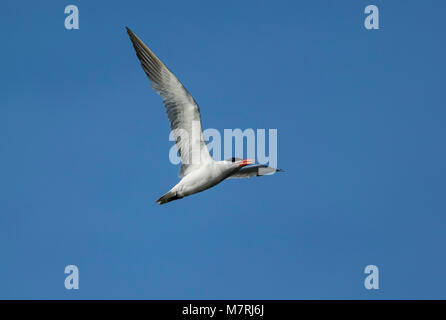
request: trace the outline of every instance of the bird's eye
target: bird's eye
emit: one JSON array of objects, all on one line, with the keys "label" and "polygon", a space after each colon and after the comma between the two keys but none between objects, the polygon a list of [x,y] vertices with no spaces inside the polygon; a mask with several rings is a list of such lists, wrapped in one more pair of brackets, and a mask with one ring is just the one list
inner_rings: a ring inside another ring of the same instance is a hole
[{"label": "bird's eye", "polygon": [[235,156],[234,158],[233,156],[231,159],[232,162],[235,162],[236,160]]}]

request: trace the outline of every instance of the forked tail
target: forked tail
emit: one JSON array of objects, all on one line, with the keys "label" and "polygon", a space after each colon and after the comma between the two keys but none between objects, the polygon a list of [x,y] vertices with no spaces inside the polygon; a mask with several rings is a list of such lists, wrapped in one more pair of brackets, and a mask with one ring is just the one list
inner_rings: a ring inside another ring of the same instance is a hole
[{"label": "forked tail", "polygon": [[180,199],[183,197],[179,197],[175,191],[170,191],[168,192],[159,198],[159,199],[155,201],[160,205],[167,203],[174,200]]}]

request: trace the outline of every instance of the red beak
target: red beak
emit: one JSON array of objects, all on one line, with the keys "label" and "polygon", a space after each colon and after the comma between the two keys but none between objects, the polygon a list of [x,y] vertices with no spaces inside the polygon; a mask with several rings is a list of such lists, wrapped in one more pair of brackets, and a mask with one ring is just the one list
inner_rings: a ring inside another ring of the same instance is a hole
[{"label": "red beak", "polygon": [[244,159],[239,162],[239,166],[242,167],[247,165],[254,164],[255,162],[255,160],[249,159]]}]

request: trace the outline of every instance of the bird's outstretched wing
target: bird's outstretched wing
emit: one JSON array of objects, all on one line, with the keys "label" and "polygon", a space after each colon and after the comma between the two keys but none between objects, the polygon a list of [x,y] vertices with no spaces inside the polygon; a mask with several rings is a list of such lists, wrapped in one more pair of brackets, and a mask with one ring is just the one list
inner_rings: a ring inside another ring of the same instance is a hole
[{"label": "bird's outstretched wing", "polygon": [[180,171],[180,175],[186,175],[205,162],[213,161],[204,140],[202,129],[200,111],[196,102],[177,78],[151,50],[127,27],[126,29],[137,55],[146,74],[151,81],[151,86],[162,98],[170,124],[171,129],[175,139],[177,148],[182,161],[182,165]]},{"label": "bird's outstretched wing", "polygon": [[260,176],[267,175],[271,174],[275,172],[283,172],[283,170],[274,168],[265,165],[255,164],[257,165],[247,166],[242,168],[234,174],[229,177],[230,178],[249,178],[253,176]]}]

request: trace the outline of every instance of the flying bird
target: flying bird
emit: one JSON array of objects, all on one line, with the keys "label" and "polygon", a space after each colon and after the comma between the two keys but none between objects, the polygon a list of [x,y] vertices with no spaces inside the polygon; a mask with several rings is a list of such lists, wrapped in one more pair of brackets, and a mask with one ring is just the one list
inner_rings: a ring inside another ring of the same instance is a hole
[{"label": "flying bird", "polygon": [[[254,176],[260,176],[283,170],[269,167],[265,165],[255,164],[255,160],[234,158],[221,161],[216,161],[211,157],[203,136],[201,121],[200,110],[195,100],[177,78],[165,65],[130,29],[125,27],[144,71],[151,82],[151,86],[162,98],[170,124],[170,128],[176,140],[176,146],[182,162],[179,173],[180,181],[169,191],[156,201],[159,205],[175,200],[206,190],[229,178],[242,178]],[[194,138],[193,131],[193,123],[198,124],[199,130],[198,136]],[[191,162],[191,158],[199,160]],[[181,132],[188,133],[182,136]]]}]

